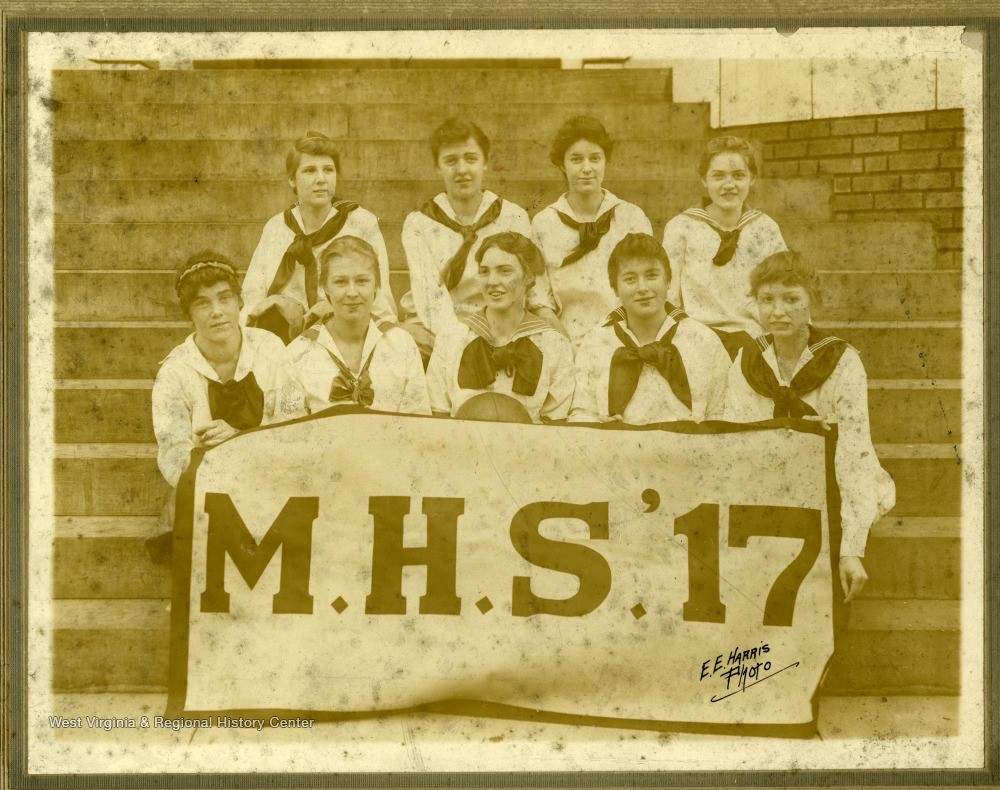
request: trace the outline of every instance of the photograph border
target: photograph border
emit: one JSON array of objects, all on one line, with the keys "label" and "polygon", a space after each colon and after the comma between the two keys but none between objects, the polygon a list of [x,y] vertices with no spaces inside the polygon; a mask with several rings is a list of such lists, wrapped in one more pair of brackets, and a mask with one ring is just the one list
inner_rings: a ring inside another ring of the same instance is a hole
[{"label": "photograph border", "polygon": [[[1000,743],[991,725],[1000,699],[1000,677],[990,668],[1000,657],[1000,639],[995,629],[1000,607],[992,582],[1000,577],[1000,557],[993,553],[1000,527],[989,495],[998,479],[997,444],[987,429],[997,418],[989,394],[1000,381],[1000,370],[989,364],[1000,340],[1000,290],[990,264],[998,250],[1000,175],[992,163],[1000,161],[1000,112],[989,91],[1000,84],[1000,18],[943,15],[915,18],[873,16],[825,17],[661,17],[648,10],[648,16],[579,18],[499,16],[458,18],[415,16],[262,18],[239,16],[34,16],[4,12],[4,311],[5,449],[3,475],[7,496],[4,507],[2,608],[6,698],[4,702],[4,779],[10,787],[245,787],[252,783],[272,787],[520,786],[533,787],[673,786],[809,786],[822,785],[951,786],[1000,784]],[[599,28],[795,27],[831,27],[851,25],[884,27],[963,24],[984,34],[984,256],[985,346],[984,375],[985,417],[985,615],[986,768],[980,771],[953,769],[936,771],[899,769],[768,771],[488,773],[194,774],[113,774],[27,775],[26,623],[27,459],[24,451],[28,428],[27,392],[23,372],[27,366],[26,228],[28,223],[26,193],[27,136],[24,129],[27,82],[26,45],[28,32],[144,32],[291,31],[333,29],[347,31],[451,29]]]}]

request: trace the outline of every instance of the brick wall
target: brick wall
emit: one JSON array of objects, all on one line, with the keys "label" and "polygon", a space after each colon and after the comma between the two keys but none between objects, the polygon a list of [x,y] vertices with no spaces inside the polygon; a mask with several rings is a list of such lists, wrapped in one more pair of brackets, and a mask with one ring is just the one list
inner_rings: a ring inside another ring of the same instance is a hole
[{"label": "brick wall", "polygon": [[720,132],[742,136],[754,141],[762,153],[764,178],[822,177],[831,179],[834,194],[831,209],[834,220],[930,221],[936,231],[938,267],[961,267],[962,231],[962,180],[964,149],[964,116],[961,109],[767,124],[726,128]]}]

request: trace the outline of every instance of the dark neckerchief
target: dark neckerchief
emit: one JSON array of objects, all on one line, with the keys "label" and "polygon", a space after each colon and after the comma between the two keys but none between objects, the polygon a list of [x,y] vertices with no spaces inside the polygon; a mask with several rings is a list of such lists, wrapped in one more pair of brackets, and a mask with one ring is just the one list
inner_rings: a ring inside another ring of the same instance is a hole
[{"label": "dark neckerchief", "polygon": [[518,395],[533,396],[539,384],[543,362],[543,354],[539,347],[530,339],[532,335],[555,330],[552,324],[527,312],[507,344],[497,345],[485,316],[482,312],[462,317],[460,321],[471,328],[477,336],[464,349],[460,361],[457,379],[459,387],[466,389],[486,389],[495,382],[498,371],[502,370],[513,379],[512,391]]},{"label": "dark neckerchief", "polygon": [[357,203],[335,199],[333,204],[334,214],[322,226],[312,233],[306,234],[295,217],[292,208],[287,209],[282,216],[286,225],[295,234],[295,238],[286,250],[272,280],[267,292],[268,296],[280,293],[292,278],[296,266],[301,265],[304,269],[306,298],[310,307],[318,301],[318,270],[313,248],[329,242],[341,232],[351,212],[359,208]]},{"label": "dark neckerchief", "polygon": [[458,250],[447,262],[441,273],[442,282],[449,291],[454,290],[462,280],[468,261],[468,255],[478,238],[478,232],[498,219],[502,210],[502,198],[497,198],[489,208],[471,225],[462,225],[447,215],[434,199],[427,202],[419,209],[421,213],[462,236],[463,240]]},{"label": "dark neckerchief", "polygon": [[839,362],[848,345],[845,341],[834,336],[824,336],[810,326],[808,347],[814,356],[795,374],[788,386],[781,386],[776,375],[763,356],[764,351],[773,344],[773,336],[767,335],[744,347],[741,365],[743,376],[754,391],[774,402],[773,418],[814,416],[818,413],[803,400],[803,396],[819,388],[830,376]]},{"label": "dark neckerchief", "polygon": [[[343,401],[351,401],[369,409],[374,401],[374,390],[368,370],[377,348],[377,341],[373,346],[358,375],[354,375],[343,361],[328,348],[318,342],[322,326],[316,324],[302,334],[324,349],[339,370],[332,382],[328,400],[332,403]],[[393,324],[386,322],[378,322],[375,327],[384,334]]]},{"label": "dark neckerchief", "polygon": [[634,395],[643,366],[647,364],[655,368],[666,381],[674,395],[690,410],[692,406],[692,398],[688,378],[680,352],[672,342],[680,325],[676,322],[660,339],[640,347],[623,328],[621,322],[613,322],[612,326],[617,337],[623,345],[614,352],[610,364],[608,390],[609,416],[622,415]]},{"label": "dark neckerchief", "polygon": [[602,237],[609,232],[615,213],[617,205],[612,207],[592,222],[579,222],[563,212],[556,210],[558,216],[564,225],[579,232],[579,243],[562,261],[562,266],[567,266],[579,260],[598,246]]},{"label": "dark neckerchief", "polygon": [[210,412],[213,420],[222,420],[238,430],[244,430],[260,426],[263,415],[264,396],[252,370],[240,382],[234,379],[224,383],[208,380],[208,395]]},{"label": "dark neckerchief", "polygon": [[[717,266],[723,266],[731,260],[737,248],[741,232],[747,225],[763,216],[762,212],[748,207],[744,204],[744,210],[735,228],[727,230],[722,228],[704,208],[690,208],[682,212],[686,215],[703,222],[710,226],[720,236],[720,245],[713,258],[713,264]],[[704,205],[708,205],[711,201],[704,201]]]}]

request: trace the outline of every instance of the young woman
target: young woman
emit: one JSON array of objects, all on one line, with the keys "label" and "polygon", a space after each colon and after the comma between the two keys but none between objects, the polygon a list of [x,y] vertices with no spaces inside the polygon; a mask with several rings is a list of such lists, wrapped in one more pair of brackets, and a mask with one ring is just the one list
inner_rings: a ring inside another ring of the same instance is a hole
[{"label": "young woman", "polygon": [[670,263],[660,243],[649,234],[627,234],[613,249],[607,264],[607,274],[611,287],[623,306],[611,314],[606,323],[589,331],[576,355],[577,381],[570,422],[606,422],[615,420],[635,425],[682,420],[700,420],[721,418],[724,405],[726,380],[730,358],[715,333],[666,301],[671,279]]},{"label": "young woman", "polygon": [[435,413],[455,416],[466,401],[482,392],[500,393],[520,401],[534,422],[563,420],[568,416],[574,389],[572,347],[560,326],[549,319],[534,315],[526,309],[526,295],[536,278],[544,274],[545,264],[540,252],[531,240],[519,233],[505,232],[487,237],[474,255],[478,268],[476,277],[485,307],[476,313],[465,315],[438,336],[427,373],[432,409]]},{"label": "young woman", "polygon": [[573,342],[578,344],[585,334],[604,320],[610,311],[618,305],[618,299],[607,281],[607,263],[614,246],[628,233],[652,233],[650,222],[640,208],[617,197],[602,187],[607,164],[611,157],[614,143],[599,120],[586,116],[575,116],[564,123],[557,133],[551,147],[550,160],[566,177],[567,191],[556,202],[539,212],[532,220],[532,228],[546,261],[555,293],[561,308],[560,316]]},{"label": "young woman", "polygon": [[867,396],[867,377],[858,352],[841,339],[823,335],[811,326],[811,308],[819,303],[820,293],[814,269],[795,252],[783,251],[768,257],[751,272],[750,292],[755,299],[760,321],[768,334],[742,349],[730,370],[726,400],[725,419],[737,422],[752,422],[783,417],[813,418],[838,427],[835,467],[841,495],[842,540],[840,566],[841,581],[847,601],[856,597],[868,578],[861,563],[870,526],[895,505],[895,488],[892,479],[880,466],[871,440]]},{"label": "young woman", "polygon": [[721,137],[710,141],[699,163],[698,171],[708,195],[702,206],[688,209],[666,224],[663,243],[675,272],[669,298],[691,317],[716,330],[732,358],[745,343],[763,333],[747,295],[750,271],[769,255],[787,248],[778,227],[770,217],[746,205],[747,194],[756,177],[757,167],[753,149],[747,141],[737,137]]},{"label": "young woman", "polygon": [[[240,318],[245,324],[269,329],[288,343],[306,327],[328,313],[329,307],[320,298],[316,257],[334,238],[346,235],[357,236],[368,242],[377,252],[381,279],[388,283],[389,269],[386,248],[375,216],[355,203],[338,198],[336,192],[341,160],[333,140],[319,132],[307,132],[306,136],[297,140],[286,158],[287,179],[297,203],[267,222],[246,274],[243,286],[245,305]],[[396,321],[395,307],[390,290],[381,289],[372,311],[378,320]]]},{"label": "young woman", "polygon": [[321,286],[333,312],[325,322],[309,328],[288,347],[306,410],[312,414],[332,405],[352,403],[380,411],[430,415],[430,408],[421,357],[411,336],[394,325],[373,320],[372,309],[382,285],[379,262],[376,251],[364,240],[350,236],[341,236],[328,245],[320,256]]},{"label": "young woman", "polygon": [[[483,180],[490,153],[490,141],[477,125],[468,121],[451,118],[434,131],[430,139],[431,154],[445,190],[406,217],[403,228],[402,239],[410,274],[410,292],[400,300],[406,319],[403,326],[415,337],[425,359],[429,357],[436,335],[456,323],[456,319],[479,312],[486,304],[476,278],[476,255],[484,240],[495,234],[513,231],[530,238],[531,228],[527,213],[521,208],[483,189]],[[538,316],[555,319],[556,306],[547,275],[541,272],[527,294],[527,308]]]},{"label": "young woman", "polygon": [[162,361],[152,392],[153,423],[158,445],[158,465],[166,481],[174,488],[189,462],[193,447],[212,447],[246,429],[299,416],[293,407],[289,412],[275,405],[283,401],[281,395],[292,382],[286,346],[270,332],[240,326],[241,293],[236,267],[221,255],[207,251],[189,259],[177,272],[176,291],[182,310],[194,325],[194,332]]}]

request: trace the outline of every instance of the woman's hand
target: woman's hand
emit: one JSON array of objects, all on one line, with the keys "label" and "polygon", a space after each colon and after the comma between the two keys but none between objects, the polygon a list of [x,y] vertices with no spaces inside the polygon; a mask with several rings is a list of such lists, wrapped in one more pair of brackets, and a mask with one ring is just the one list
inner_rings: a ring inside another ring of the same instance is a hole
[{"label": "woman's hand", "polygon": [[866,584],[868,577],[860,558],[855,556],[841,556],[839,564],[839,574],[842,587],[845,597],[845,603],[849,603],[857,597]]},{"label": "woman's hand", "polygon": [[230,438],[238,434],[240,432],[223,420],[216,420],[198,427],[194,431],[195,438],[200,445],[207,447],[213,447]]}]

